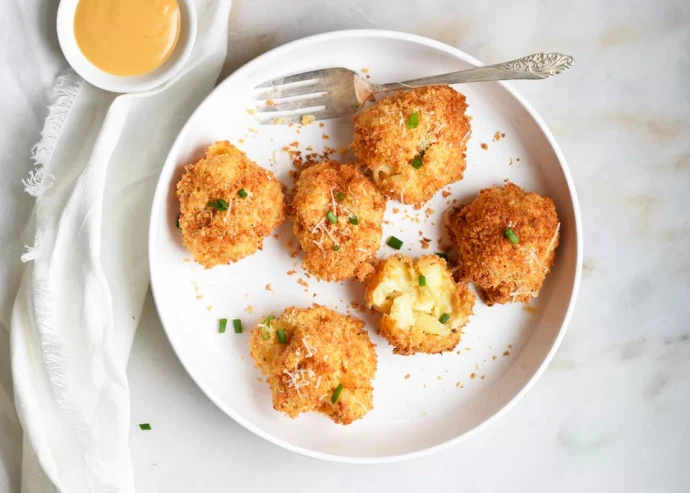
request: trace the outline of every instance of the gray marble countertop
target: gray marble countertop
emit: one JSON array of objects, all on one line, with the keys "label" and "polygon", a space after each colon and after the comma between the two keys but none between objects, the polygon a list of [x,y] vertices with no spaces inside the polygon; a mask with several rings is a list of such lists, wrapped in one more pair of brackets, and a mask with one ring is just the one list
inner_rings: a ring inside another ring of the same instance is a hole
[{"label": "gray marble countertop", "polygon": [[584,263],[582,284],[574,316],[561,347],[547,371],[522,402],[489,429],[447,450],[409,462],[377,465],[348,465],[324,462],[291,453],[254,436],[217,409],[192,382],[169,345],[149,296],[129,363],[133,423],[154,421],[175,433],[133,433],[130,440],[139,492],[301,491],[541,491],[686,492],[690,483],[690,252],[690,26],[690,3],[686,0],[503,2],[366,0],[323,1],[235,0],[231,14],[228,54],[224,75],[270,48],[310,34],[349,28],[382,28],[424,35],[455,46],[489,64],[540,51],[559,51],[576,57],[575,69],[554,81],[514,83],[551,127],[569,163],[581,203],[584,228]]}]

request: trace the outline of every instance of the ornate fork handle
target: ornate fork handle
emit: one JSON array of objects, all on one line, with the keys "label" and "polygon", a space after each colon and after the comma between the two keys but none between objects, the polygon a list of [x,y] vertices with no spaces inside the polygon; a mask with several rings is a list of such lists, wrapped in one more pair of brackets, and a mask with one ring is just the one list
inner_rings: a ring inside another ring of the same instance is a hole
[{"label": "ornate fork handle", "polygon": [[557,75],[573,66],[574,60],[571,56],[555,53],[537,53],[518,59],[498,64],[412,80],[379,85],[374,85],[375,92],[379,92],[432,85],[442,85],[475,82],[522,79],[542,79]]}]

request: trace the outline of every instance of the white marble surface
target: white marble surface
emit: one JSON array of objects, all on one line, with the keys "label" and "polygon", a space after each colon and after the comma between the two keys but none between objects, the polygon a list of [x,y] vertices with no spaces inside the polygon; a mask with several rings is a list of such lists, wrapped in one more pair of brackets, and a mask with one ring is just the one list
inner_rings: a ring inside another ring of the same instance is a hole
[{"label": "white marble surface", "polygon": [[[681,492],[690,490],[690,207],[690,3],[684,0],[472,2],[466,1],[326,1],[235,0],[230,22],[229,51],[225,74],[271,47],[309,34],[347,28],[387,28],[430,36],[457,47],[487,62],[498,62],[536,51],[561,51],[575,56],[575,69],[554,81],[515,83],[549,124],[568,159],[581,201],[584,228],[585,262],[579,301],[567,335],[552,364],[527,397],[495,425],[471,439],[436,455],[397,464],[355,466],[322,462],[288,452],[250,434],[217,409],[192,382],[171,350],[149,296],[133,349],[128,372],[132,396],[132,453],[139,492],[301,491],[534,491]],[[25,95],[35,110],[11,126],[3,122],[3,141],[11,130],[14,140],[2,144],[8,172],[17,178],[40,124],[46,95],[38,92]],[[63,64],[49,28],[40,39],[54,72]],[[19,461],[4,455],[4,471],[11,492],[17,484]],[[16,433],[1,429],[13,419],[6,412],[0,422],[0,442],[20,443]],[[2,193],[16,194],[16,183],[2,179]],[[1,330],[0,363],[7,360],[7,341]],[[136,423],[152,422],[153,432],[139,432]],[[4,375],[1,386],[6,394],[10,388]]]}]

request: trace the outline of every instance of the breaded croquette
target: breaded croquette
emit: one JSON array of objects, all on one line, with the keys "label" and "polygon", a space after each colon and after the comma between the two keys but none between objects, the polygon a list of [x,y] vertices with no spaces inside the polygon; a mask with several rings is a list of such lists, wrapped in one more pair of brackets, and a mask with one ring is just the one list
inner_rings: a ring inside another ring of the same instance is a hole
[{"label": "breaded croquette", "polygon": [[464,95],[447,86],[432,86],[397,93],[382,100],[355,116],[354,139],[351,146],[356,155],[357,161],[372,170],[374,180],[384,194],[405,204],[419,204],[428,200],[442,187],[462,179],[466,164],[465,158],[466,142],[471,133],[470,120],[465,114],[467,106]]},{"label": "breaded croquette", "polygon": [[371,263],[375,258],[382,232],[382,223],[385,210],[385,199],[371,180],[352,165],[327,161],[303,169],[297,181],[291,203],[290,214],[294,222],[293,230],[305,253],[304,268],[318,278],[330,281],[338,281],[350,278],[363,280],[374,271]]},{"label": "breaded croquette", "polygon": [[365,297],[368,307],[372,307],[383,314],[379,327],[379,333],[390,342],[397,354],[410,355],[418,352],[429,353],[440,353],[454,349],[461,339],[462,327],[469,321],[469,317],[473,312],[475,296],[465,283],[456,283],[443,258],[435,255],[429,255],[416,259],[400,255],[395,255],[379,263],[374,274],[367,283]]},{"label": "breaded croquette", "polygon": [[538,294],[546,275],[552,266],[559,241],[560,225],[553,201],[546,197],[526,192],[516,185],[509,182],[504,188],[494,186],[480,191],[479,195],[468,205],[452,210],[447,216],[447,230],[457,247],[462,279],[477,284],[479,294],[489,306],[495,303],[522,302],[527,303]]},{"label": "breaded croquette", "polygon": [[371,382],[377,369],[377,354],[362,321],[354,317],[343,315],[316,304],[313,308],[304,309],[288,307],[279,318],[267,317],[252,330],[250,345],[250,353],[256,365],[264,374],[271,389],[274,408],[292,418],[303,412],[321,412],[337,423],[346,425],[362,417],[373,408],[373,388]]},{"label": "breaded croquette", "polygon": [[272,173],[255,164],[240,150],[226,141],[217,142],[206,149],[205,157],[196,163],[185,166],[185,171],[177,186],[177,196],[180,202],[179,226],[182,232],[183,242],[196,262],[207,268],[222,264],[231,263],[254,253],[262,247],[263,239],[285,220],[286,214],[285,198],[280,184]]}]

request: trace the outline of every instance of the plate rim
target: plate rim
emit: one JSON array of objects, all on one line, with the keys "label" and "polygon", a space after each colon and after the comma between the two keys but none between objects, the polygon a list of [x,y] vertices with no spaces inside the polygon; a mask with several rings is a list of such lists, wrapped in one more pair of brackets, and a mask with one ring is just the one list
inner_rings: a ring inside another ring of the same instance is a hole
[{"label": "plate rim", "polygon": [[[154,276],[152,264],[154,239],[154,215],[163,203],[159,197],[170,185],[161,181],[160,175],[154,193],[149,222],[148,251],[150,284],[155,307],[167,338],[181,364],[192,380],[217,407],[243,427],[266,441],[304,456],[335,462],[361,464],[375,464],[395,462],[426,456],[451,447],[477,434],[501,418],[525,396],[542,375],[555,355],[567,330],[575,308],[581,280],[583,246],[581,212],[575,185],[565,158],[555,138],[542,118],[527,100],[506,82],[497,82],[526,110],[540,128],[554,152],[562,170],[571,199],[573,210],[576,248],[575,273],[572,283],[572,291],[562,323],[548,352],[534,373],[514,396],[503,406],[482,422],[465,432],[438,444],[411,452],[377,457],[361,457],[322,452],[296,445],[275,436],[247,420],[225,405],[213,392],[195,378],[180,355],[167,329],[160,311],[153,280]],[[250,70],[265,59],[275,57],[286,51],[332,39],[360,37],[374,37],[413,42],[445,52],[475,66],[484,66],[482,62],[459,49],[442,42],[423,36],[399,31],[379,29],[346,29],[312,35],[294,40],[274,48],[254,58],[230,74],[207,94],[187,120],[173,143],[159,174],[171,165],[172,154],[180,144],[180,137],[185,133],[190,122],[208,98],[234,77]]]}]

